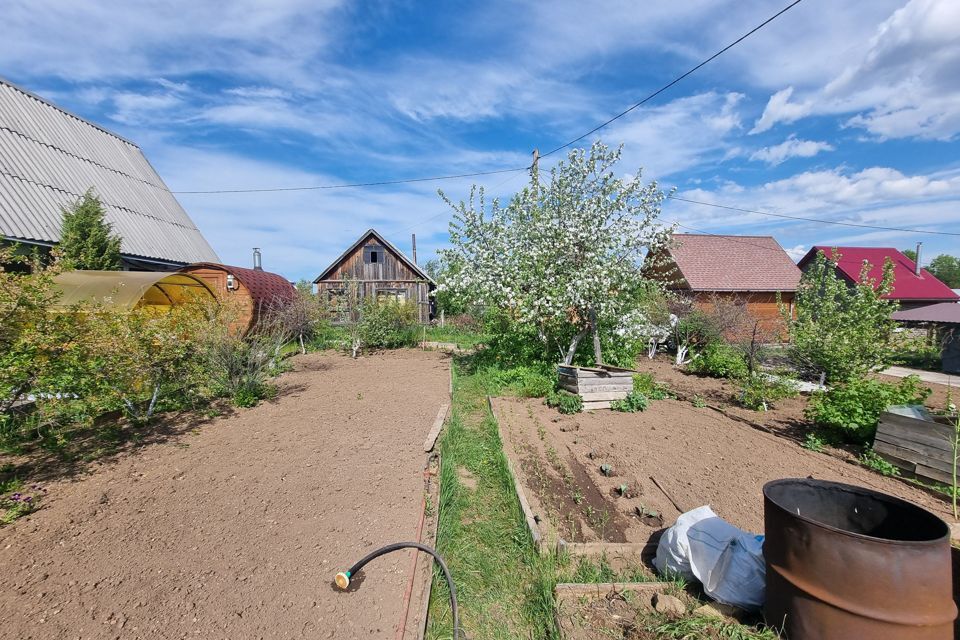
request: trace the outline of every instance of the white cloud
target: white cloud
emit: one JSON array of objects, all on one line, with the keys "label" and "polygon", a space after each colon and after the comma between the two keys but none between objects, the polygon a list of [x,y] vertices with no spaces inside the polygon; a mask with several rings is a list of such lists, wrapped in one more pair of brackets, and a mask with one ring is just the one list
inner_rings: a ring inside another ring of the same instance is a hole
[{"label": "white cloud", "polygon": [[[610,145],[625,143],[622,165],[626,171],[642,166],[645,178],[660,179],[700,164],[725,159],[730,137],[741,129],[739,105],[744,95],[737,93],[721,94],[710,92],[677,99],[664,105],[648,108],[637,118],[618,122],[602,133],[602,138]],[[591,140],[586,140],[581,144],[588,144]]]},{"label": "white cloud", "polygon": [[789,123],[810,115],[829,114],[852,114],[846,125],[861,128],[879,138],[916,138],[948,140],[960,133],[960,42],[956,35],[960,26],[960,4],[954,0],[910,0],[879,26],[862,55],[837,73],[830,81],[793,101],[793,86],[774,93],[751,133],[763,132],[780,123]]},{"label": "white cloud", "polygon": [[774,166],[778,165],[790,158],[796,157],[807,158],[815,156],[822,151],[833,151],[834,147],[826,142],[799,139],[791,135],[787,140],[777,145],[762,148],[750,154],[750,159],[762,161]]}]

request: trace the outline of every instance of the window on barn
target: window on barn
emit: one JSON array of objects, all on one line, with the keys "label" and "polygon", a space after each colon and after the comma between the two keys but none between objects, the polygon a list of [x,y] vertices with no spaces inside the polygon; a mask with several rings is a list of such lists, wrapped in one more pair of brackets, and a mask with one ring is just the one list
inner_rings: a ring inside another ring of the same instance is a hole
[{"label": "window on barn", "polygon": [[384,263],[384,248],[378,245],[366,245],[363,250],[364,260],[365,263]]},{"label": "window on barn", "polygon": [[408,298],[408,293],[406,289],[378,289],[376,293],[377,301],[383,303],[388,303],[401,304],[406,302]]}]

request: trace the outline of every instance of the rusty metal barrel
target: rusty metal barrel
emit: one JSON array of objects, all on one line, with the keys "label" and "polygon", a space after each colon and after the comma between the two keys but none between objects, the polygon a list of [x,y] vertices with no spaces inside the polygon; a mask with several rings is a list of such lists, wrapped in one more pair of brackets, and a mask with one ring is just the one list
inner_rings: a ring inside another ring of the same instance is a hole
[{"label": "rusty metal barrel", "polygon": [[842,640],[851,639],[945,640],[953,637],[953,622],[958,613],[952,597],[952,575],[949,527],[942,519],[915,505],[898,498],[856,486],[810,479],[785,479],[767,483],[763,488],[765,516],[766,603],[764,613],[767,622],[791,640]]}]

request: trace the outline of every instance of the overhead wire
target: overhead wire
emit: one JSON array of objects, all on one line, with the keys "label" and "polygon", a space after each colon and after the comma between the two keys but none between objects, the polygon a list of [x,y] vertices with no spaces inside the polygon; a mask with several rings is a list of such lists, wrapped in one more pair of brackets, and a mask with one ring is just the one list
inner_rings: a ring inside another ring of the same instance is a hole
[{"label": "overhead wire", "polygon": [[567,147],[580,141],[633,111],[680,82],[758,31],[800,3],[803,0],[796,0],[791,3],[743,35],[684,73],[631,106],[585,133],[545,153],[540,157],[547,157]]},{"label": "overhead wire", "polygon": [[[468,173],[404,179],[296,187],[200,190],[170,191],[175,194],[189,194],[193,195],[206,194],[253,193],[302,191],[372,187],[465,178],[523,171],[527,171],[530,167],[519,167]],[[712,55],[623,111],[585,133],[563,144],[540,156],[541,158],[549,156],[575,143],[600,130],[631,112],[677,84],[766,26],[801,2],[803,0],[795,0],[788,5]]]},{"label": "overhead wire", "polygon": [[960,233],[952,232],[874,225],[863,223],[848,222],[776,213],[696,200],[674,195],[666,195],[668,199],[694,204],[747,213],[793,220],[824,224],[908,233],[950,236],[960,236]]}]

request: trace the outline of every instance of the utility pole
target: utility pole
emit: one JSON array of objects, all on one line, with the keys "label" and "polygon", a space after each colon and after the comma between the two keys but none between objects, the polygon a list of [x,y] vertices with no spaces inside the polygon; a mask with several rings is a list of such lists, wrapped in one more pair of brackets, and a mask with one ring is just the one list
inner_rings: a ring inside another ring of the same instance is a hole
[{"label": "utility pole", "polygon": [[539,186],[539,161],[540,157],[538,149],[534,149],[532,153],[533,158],[532,163],[530,168],[531,182],[532,189],[536,192]]}]

